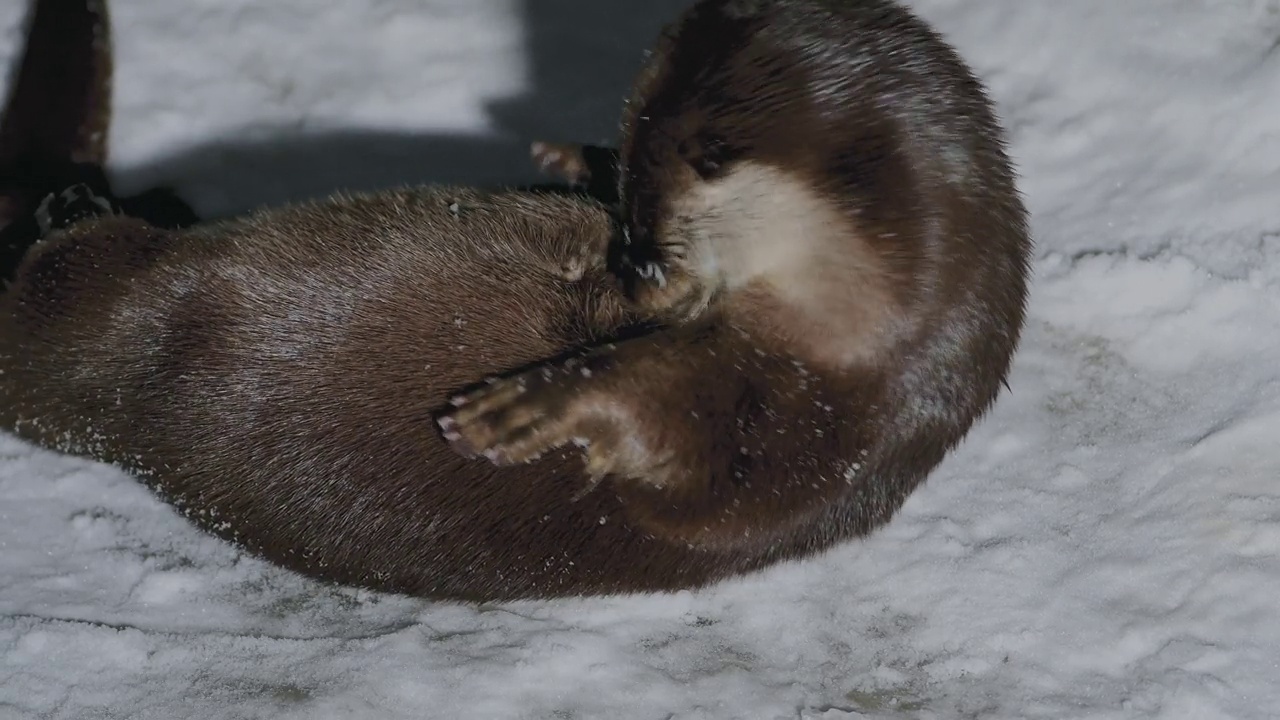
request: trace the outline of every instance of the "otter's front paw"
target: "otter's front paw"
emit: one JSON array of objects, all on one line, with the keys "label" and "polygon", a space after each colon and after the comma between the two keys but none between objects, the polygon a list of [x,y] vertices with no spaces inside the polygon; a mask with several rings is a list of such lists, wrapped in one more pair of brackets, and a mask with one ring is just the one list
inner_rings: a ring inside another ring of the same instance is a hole
[{"label": "otter's front paw", "polygon": [[594,489],[608,474],[646,480],[656,484],[665,484],[670,466],[670,453],[659,449],[655,434],[665,428],[648,426],[635,412],[635,398],[599,382],[608,360],[606,356],[590,356],[540,368],[506,379],[498,380],[452,400],[453,408],[436,419],[444,437],[455,451],[467,457],[483,456],[498,466],[533,461],[543,454],[571,443],[583,449],[586,483],[578,497]]},{"label": "otter's front paw", "polygon": [[579,361],[571,360],[556,367],[547,366],[509,378],[496,380],[451,400],[452,410],[436,419],[444,437],[457,452],[467,457],[483,456],[498,466],[533,461],[547,451],[563,446],[574,439],[572,435],[574,400],[578,392],[571,374],[579,365]]}]

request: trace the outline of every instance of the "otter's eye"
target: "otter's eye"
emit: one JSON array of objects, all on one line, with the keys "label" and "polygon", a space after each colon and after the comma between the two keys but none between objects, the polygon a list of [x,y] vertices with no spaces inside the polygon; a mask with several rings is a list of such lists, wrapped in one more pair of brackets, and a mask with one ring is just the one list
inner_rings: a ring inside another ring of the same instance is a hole
[{"label": "otter's eye", "polygon": [[726,166],[732,159],[734,152],[730,145],[722,138],[716,135],[705,135],[682,141],[678,147],[678,151],[683,159],[705,180],[713,179],[721,174]]}]

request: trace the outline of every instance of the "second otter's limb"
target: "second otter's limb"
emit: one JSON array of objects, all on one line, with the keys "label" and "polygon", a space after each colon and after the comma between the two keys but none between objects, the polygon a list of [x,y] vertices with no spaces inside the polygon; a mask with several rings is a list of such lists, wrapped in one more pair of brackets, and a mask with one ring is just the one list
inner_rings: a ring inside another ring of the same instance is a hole
[{"label": "second otter's limb", "polygon": [[446,438],[459,453],[473,457],[482,456],[499,465],[526,462],[571,443],[583,448],[589,490],[607,477],[637,525],[671,540],[713,547],[774,542],[791,527],[850,489],[849,463],[857,461],[867,439],[854,414],[855,403],[866,401],[846,384],[813,374],[789,357],[760,352],[744,332],[715,325],[683,326],[601,348],[588,354],[498,380],[454,399],[452,408],[437,420]]}]

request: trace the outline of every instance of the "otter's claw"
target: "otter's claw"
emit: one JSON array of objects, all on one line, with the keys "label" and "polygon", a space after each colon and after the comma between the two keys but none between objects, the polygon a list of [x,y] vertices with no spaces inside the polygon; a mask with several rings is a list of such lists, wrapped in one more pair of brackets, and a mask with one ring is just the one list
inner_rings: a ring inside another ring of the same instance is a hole
[{"label": "otter's claw", "polygon": [[666,285],[666,276],[660,264],[656,262],[650,261],[637,268],[637,274],[640,278],[653,281],[659,289],[665,289]]}]

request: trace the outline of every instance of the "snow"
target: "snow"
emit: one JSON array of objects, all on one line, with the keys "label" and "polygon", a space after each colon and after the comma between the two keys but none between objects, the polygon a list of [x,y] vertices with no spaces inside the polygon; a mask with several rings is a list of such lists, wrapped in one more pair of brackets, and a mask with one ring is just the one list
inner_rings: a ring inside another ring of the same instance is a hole
[{"label": "snow", "polygon": [[[989,83],[1010,128],[1039,244],[1028,326],[1008,394],[883,531],[829,553],[697,593],[469,607],[328,587],[273,568],[193,529],[129,477],[109,467],[44,451],[0,435],[0,719],[24,718],[1269,718],[1280,708],[1280,49],[1280,4],[1274,0],[1080,0],[1055,4],[1002,0],[918,0],[914,6],[951,38]],[[528,139],[609,139],[640,50],[680,2],[604,3],[594,0],[351,0],[319,6],[308,0],[131,0],[114,3],[118,52],[113,171],[124,189],[171,181],[209,215],[335,190],[423,180],[491,182],[532,178]],[[18,46],[22,2],[0,3],[0,62],[9,65]]]}]

